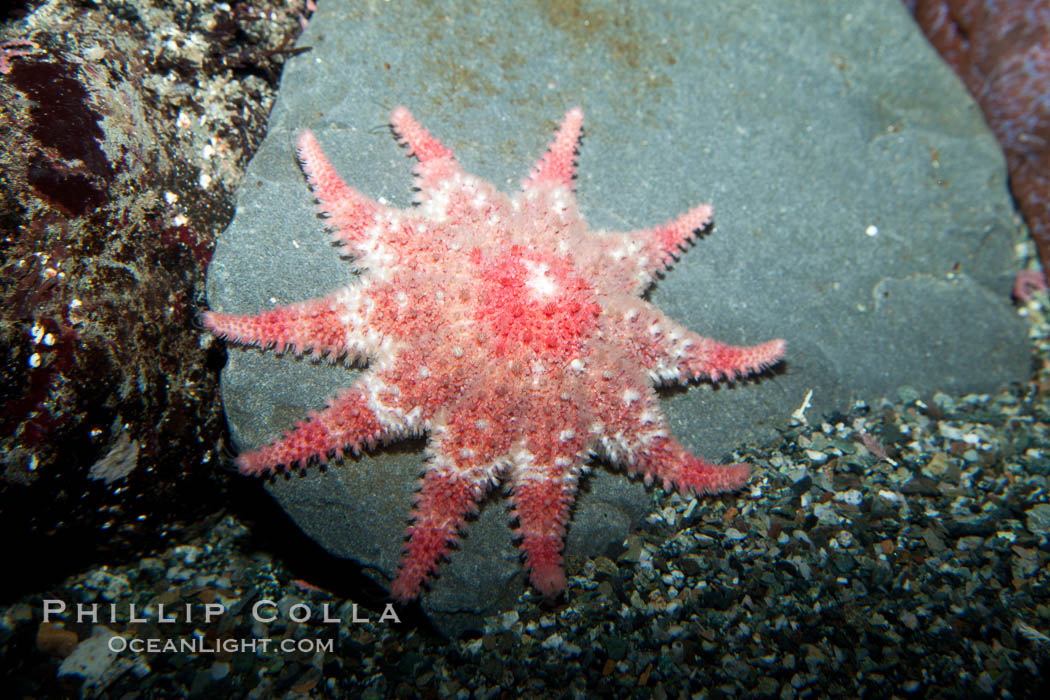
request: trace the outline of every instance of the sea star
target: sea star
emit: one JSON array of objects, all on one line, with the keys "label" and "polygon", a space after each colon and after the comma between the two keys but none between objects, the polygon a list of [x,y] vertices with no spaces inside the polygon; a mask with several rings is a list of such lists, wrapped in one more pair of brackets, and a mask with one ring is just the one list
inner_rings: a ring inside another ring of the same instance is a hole
[{"label": "sea star", "polygon": [[450,150],[423,128],[403,106],[390,116],[393,129],[417,160],[418,207],[406,211],[384,206],[344,184],[309,130],[298,138],[298,157],[336,242],[347,248],[361,272],[358,282],[323,297],[247,316],[207,312],[203,322],[213,333],[236,342],[369,364],[360,380],[267,447],[238,456],[240,471],[258,475],[315,458],[321,461],[421,432],[428,434],[428,457],[392,594],[402,602],[416,598],[485,494],[500,481],[509,481],[524,556],[535,588],[551,596],[566,588],[561,551],[579,476],[595,455],[684,493],[709,494],[733,490],[747,482],[747,465],[712,465],[691,454],[672,436],[660,411],[653,385],[698,379],[730,379],[763,369],[782,358],[785,342],[776,339],[750,348],[725,345],[686,330],[639,296],[711,218],[711,207],[700,204],[667,224],[629,232],[590,231],[577,209],[572,183],[583,118],[580,108],[569,110],[549,148],[511,197],[461,168]]}]

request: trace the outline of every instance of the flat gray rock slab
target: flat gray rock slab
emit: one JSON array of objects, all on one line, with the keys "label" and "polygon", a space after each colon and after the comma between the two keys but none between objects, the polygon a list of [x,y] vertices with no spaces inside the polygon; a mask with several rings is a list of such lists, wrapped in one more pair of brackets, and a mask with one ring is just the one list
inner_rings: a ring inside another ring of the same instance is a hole
[{"label": "flat gray rock slab", "polygon": [[[568,107],[583,106],[586,132],[579,158],[577,195],[591,228],[630,229],[662,222],[700,201],[714,204],[715,224],[650,291],[649,300],[689,328],[722,341],[751,344],[775,337],[787,338],[787,361],[778,372],[731,386],[700,385],[666,394],[662,404],[677,437],[698,454],[718,461],[744,440],[768,440],[812,391],[811,420],[860,398],[875,400],[909,384],[921,393],[990,391],[1026,376],[1029,360],[1024,328],[1009,305],[1014,224],[1002,154],[963,87],[928,47],[901,4],[876,0],[808,2],[693,0],[635,5],[600,1],[572,11],[559,4],[321,3],[300,43],[312,49],[288,63],[269,133],[244,179],[235,220],[220,241],[209,271],[208,301],[216,311],[247,313],[324,294],[355,279],[351,266],[328,241],[293,153],[294,134],[310,127],[348,184],[395,206],[410,207],[413,164],[385,126],[391,108],[403,103],[475,173],[512,191],[539,155]],[[356,559],[387,580],[394,572],[422,463],[421,440],[271,483],[271,491],[305,531],[333,553]],[[356,378],[357,371],[254,351],[232,350],[224,376],[224,400],[234,438],[240,448],[262,446]],[[489,609],[521,589],[521,565],[508,526],[507,501],[495,494],[423,599],[431,613]],[[643,487],[599,466],[586,482],[575,511],[567,551],[570,560],[620,540],[648,506]]]}]

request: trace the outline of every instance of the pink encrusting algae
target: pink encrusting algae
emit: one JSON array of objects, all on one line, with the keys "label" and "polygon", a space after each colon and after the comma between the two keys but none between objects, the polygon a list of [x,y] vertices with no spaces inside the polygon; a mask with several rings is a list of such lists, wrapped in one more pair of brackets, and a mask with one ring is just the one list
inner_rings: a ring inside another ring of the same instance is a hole
[{"label": "pink encrusting algae", "polygon": [[960,77],[980,106],[990,127],[1004,150],[1010,175],[1011,190],[1034,239],[1045,274],[1050,268],[1050,0],[905,0],[930,42]]}]

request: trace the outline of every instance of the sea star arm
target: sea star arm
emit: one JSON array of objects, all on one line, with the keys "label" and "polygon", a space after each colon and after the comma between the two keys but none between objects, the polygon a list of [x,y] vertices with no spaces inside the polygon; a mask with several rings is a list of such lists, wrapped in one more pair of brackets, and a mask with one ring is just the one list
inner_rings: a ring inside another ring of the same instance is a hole
[{"label": "sea star arm", "polygon": [[521,538],[520,548],[524,552],[533,585],[546,596],[553,596],[565,589],[566,581],[561,553],[571,508],[576,492],[580,466],[568,456],[554,459],[554,464],[520,464],[512,467],[512,498],[519,525],[515,534]]},{"label": "sea star arm", "polygon": [[371,447],[385,438],[390,431],[382,424],[371,407],[367,391],[361,383],[340,392],[321,412],[311,412],[307,419],[299,422],[280,439],[261,449],[241,454],[236,461],[241,472],[250,475],[266,474],[274,471],[281,465],[304,464],[312,456],[325,463],[333,451],[338,459],[346,450],[356,453],[363,448]]},{"label": "sea star arm", "polygon": [[528,189],[543,184],[554,186],[563,185],[571,188],[576,164],[576,150],[582,133],[583,111],[577,107],[568,111],[546,152],[536,163],[528,176],[522,183],[522,189]]},{"label": "sea star arm", "polygon": [[747,464],[735,464],[721,465],[708,462],[694,455],[670,435],[663,435],[653,438],[633,452],[628,462],[628,472],[642,474],[647,485],[654,479],[659,479],[665,491],[676,487],[683,496],[713,494],[733,491],[743,486],[748,480],[750,469]]},{"label": "sea star arm", "polygon": [[676,358],[678,368],[688,379],[708,378],[715,381],[730,380],[759,372],[777,363],[783,356],[786,342],[782,339],[776,339],[752,346],[737,346],[725,344],[688,331],[687,336],[689,343],[681,358]]},{"label": "sea star arm", "polygon": [[691,239],[710,224],[713,209],[708,205],[702,204],[690,209],[679,216],[661,225],[629,231],[616,231],[593,234],[589,244],[600,251],[598,266],[604,275],[623,291],[639,297],[654,280],[657,273],[670,267],[684,250]]},{"label": "sea star arm", "polygon": [[632,300],[622,317],[632,337],[631,352],[656,381],[682,383],[702,378],[714,380],[730,380],[758,372],[778,362],[784,354],[785,342],[780,338],[752,346],[738,346],[726,344],[700,335],[685,328],[651,305],[641,300]]},{"label": "sea star arm", "polygon": [[338,356],[346,353],[350,362],[363,359],[366,351],[364,340],[368,332],[368,320],[363,312],[358,288],[345,288],[328,296],[276,308],[254,315],[241,315],[207,312],[203,315],[203,324],[208,330],[222,338],[246,345],[253,345],[265,348],[273,345],[279,352],[291,348],[297,355],[309,351],[316,355]]},{"label": "sea star arm", "polygon": [[348,246],[354,252],[368,237],[369,230],[384,207],[346,184],[340,177],[326,156],[313,133],[307,130],[300,135],[297,142],[297,154],[312,190],[318,202],[318,211],[329,216],[329,226],[334,240]]},{"label": "sea star arm", "polygon": [[432,437],[434,452],[427,465],[420,490],[415,496],[414,519],[409,528],[397,574],[391,586],[392,597],[405,603],[418,596],[423,586],[449,551],[451,543],[457,539],[468,515],[476,511],[477,505],[491,486],[491,481],[482,469],[457,464],[446,456],[441,440]]},{"label": "sea star arm", "polygon": [[462,172],[452,150],[445,146],[415,119],[408,109],[403,106],[398,106],[392,112],[390,121],[400,143],[408,147],[408,153],[415,156],[418,160],[415,170],[417,177],[417,185],[424,194],[435,190],[441,182]]},{"label": "sea star arm", "polygon": [[702,229],[708,226],[712,217],[712,208],[706,204],[701,204],[690,209],[677,218],[660,225],[628,232],[623,235],[630,240],[636,241],[641,250],[636,258],[650,277],[671,266],[684,250],[687,243]]},{"label": "sea star arm", "polygon": [[651,389],[639,387],[624,394],[618,403],[613,396],[607,403],[603,418],[607,434],[615,429],[615,438],[606,437],[599,441],[600,448],[612,461],[626,465],[629,473],[642,475],[647,485],[657,478],[666,491],[676,487],[684,496],[722,493],[740,488],[747,480],[751,469],[745,464],[718,465],[708,462],[692,454],[672,436],[670,429],[660,412],[655,394]]}]

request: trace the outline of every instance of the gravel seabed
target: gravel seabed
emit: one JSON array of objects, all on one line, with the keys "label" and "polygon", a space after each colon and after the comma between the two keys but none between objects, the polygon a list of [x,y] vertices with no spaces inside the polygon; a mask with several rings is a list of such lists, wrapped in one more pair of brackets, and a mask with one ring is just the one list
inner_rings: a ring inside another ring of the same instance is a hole
[{"label": "gravel seabed", "polygon": [[[921,396],[907,387],[876,404],[857,403],[844,413],[822,419],[799,412],[785,419],[777,445],[745,447],[734,456],[754,464],[755,474],[747,491],[720,498],[686,499],[654,489],[652,514],[620,547],[590,561],[569,561],[569,591],[553,603],[528,590],[512,609],[488,618],[477,633],[451,640],[440,637],[414,609],[387,608],[381,594],[290,535],[292,547],[268,547],[266,516],[243,511],[218,513],[203,535],[120,565],[99,565],[0,609],[0,646],[7,697],[427,697],[440,698],[597,697],[703,698],[708,697],[1031,697],[1050,679],[1050,487],[1050,296],[1042,290],[1017,308],[1031,326],[1033,369],[1030,379],[994,394]],[[64,601],[68,611],[43,623],[45,600]],[[76,604],[97,604],[97,620],[76,617]],[[156,649],[112,651],[133,639]],[[1018,255],[1031,266],[1032,246],[1023,244]],[[207,605],[222,605],[224,613],[206,619]],[[267,499],[262,489],[250,489],[243,499]]]}]

